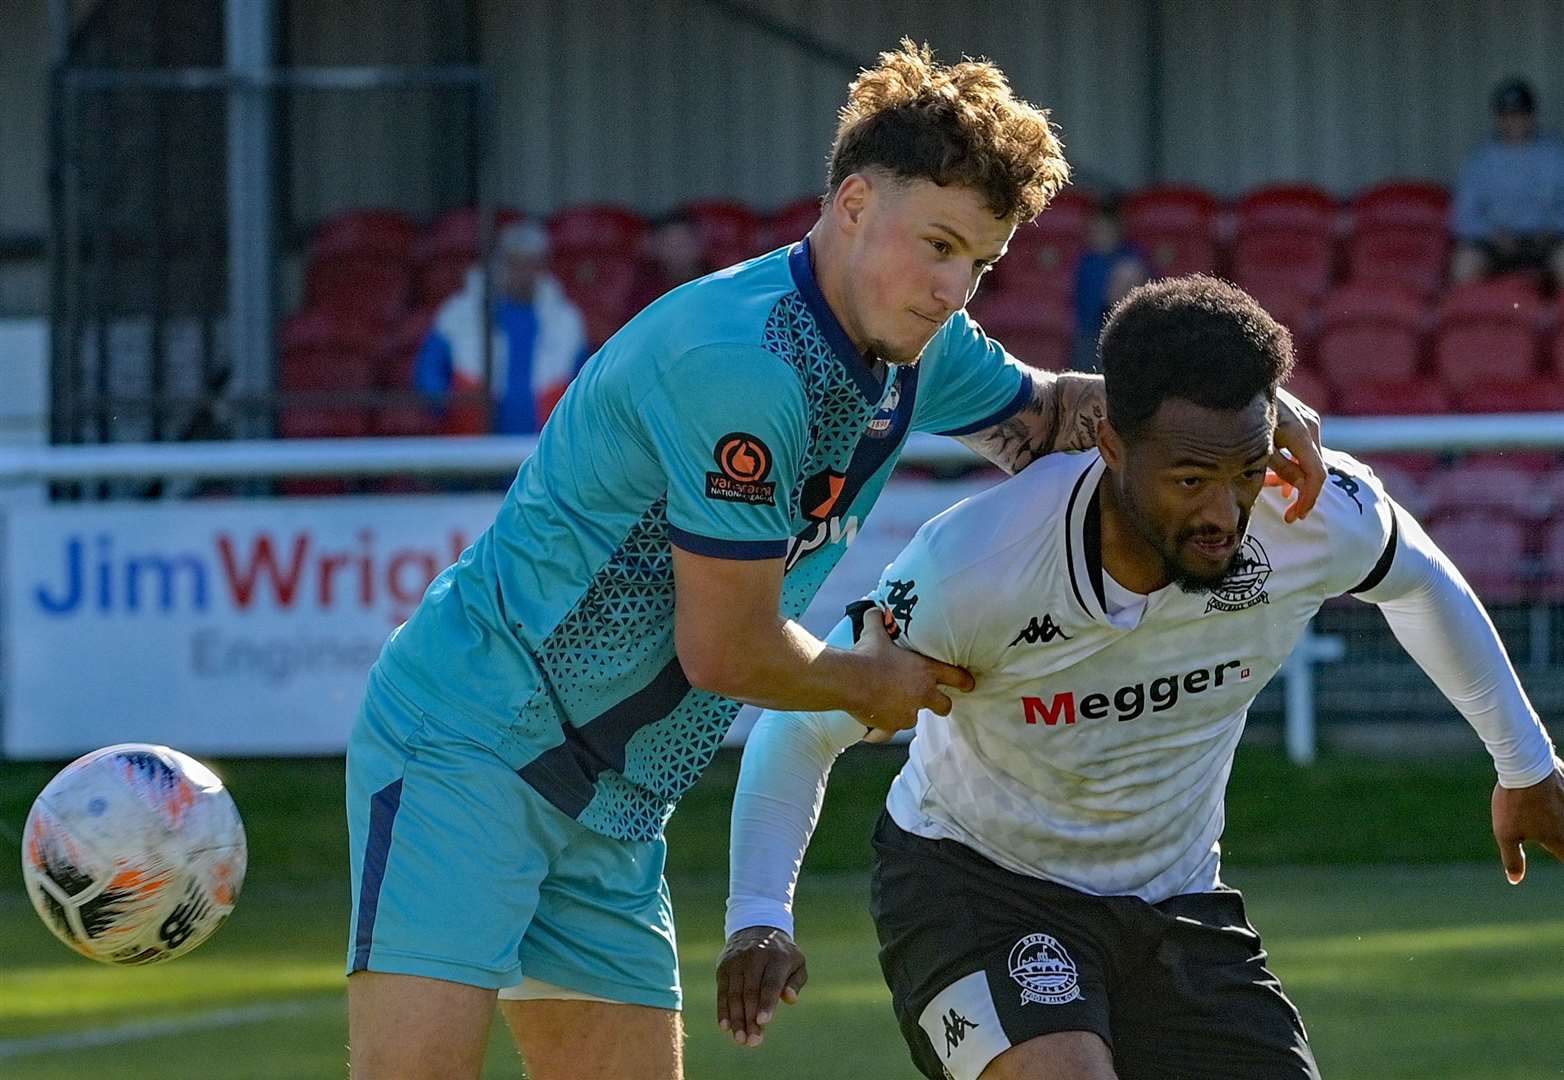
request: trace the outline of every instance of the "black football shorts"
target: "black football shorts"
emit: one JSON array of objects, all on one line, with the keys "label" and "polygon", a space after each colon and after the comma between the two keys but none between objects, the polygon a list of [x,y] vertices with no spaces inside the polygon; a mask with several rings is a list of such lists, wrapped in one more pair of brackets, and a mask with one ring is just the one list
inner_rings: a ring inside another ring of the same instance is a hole
[{"label": "black football shorts", "polygon": [[920,838],[901,829],[885,813],[876,828],[871,907],[881,946],[880,958],[898,1020],[917,1067],[932,1080],[975,1080],[989,1063],[1009,1048],[1053,1032],[1095,1032],[1110,1046],[1119,1080],[1320,1080],[1299,1015],[1269,970],[1259,936],[1247,922],[1240,893],[1231,889],[1179,896],[1155,905],[1127,896],[1099,897],[1003,869],[958,842]]}]

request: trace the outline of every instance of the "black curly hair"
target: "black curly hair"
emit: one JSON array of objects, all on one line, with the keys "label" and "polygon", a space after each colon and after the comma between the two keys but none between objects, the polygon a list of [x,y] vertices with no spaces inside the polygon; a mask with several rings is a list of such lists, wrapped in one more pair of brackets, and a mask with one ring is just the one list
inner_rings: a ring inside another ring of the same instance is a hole
[{"label": "black curly hair", "polygon": [[1098,341],[1099,364],[1104,375],[1109,421],[1122,436],[1135,438],[1165,400],[1179,398],[1211,409],[1240,410],[1262,394],[1273,403],[1277,386],[1286,380],[1294,363],[1291,335],[1246,292],[1226,281],[1200,274],[1158,280],[1133,289],[1111,311]]}]

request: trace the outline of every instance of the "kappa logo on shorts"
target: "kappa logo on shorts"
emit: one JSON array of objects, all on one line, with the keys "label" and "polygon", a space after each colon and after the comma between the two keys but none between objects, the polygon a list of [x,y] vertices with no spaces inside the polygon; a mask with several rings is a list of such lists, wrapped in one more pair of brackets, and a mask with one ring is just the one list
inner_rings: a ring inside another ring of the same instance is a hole
[{"label": "kappa logo on shorts", "polygon": [[1060,942],[1047,934],[1036,933],[1020,938],[1011,951],[1008,964],[1011,977],[1022,987],[1021,1004],[1033,1003],[1057,1005],[1077,1000],[1082,997],[1076,965]]},{"label": "kappa logo on shorts", "polygon": [[721,471],[707,473],[706,496],[711,499],[740,502],[757,505],[774,503],[776,483],[764,481],[772,467],[772,454],[764,442],[757,437],[744,432],[731,432],[718,440],[713,452],[714,459]]}]

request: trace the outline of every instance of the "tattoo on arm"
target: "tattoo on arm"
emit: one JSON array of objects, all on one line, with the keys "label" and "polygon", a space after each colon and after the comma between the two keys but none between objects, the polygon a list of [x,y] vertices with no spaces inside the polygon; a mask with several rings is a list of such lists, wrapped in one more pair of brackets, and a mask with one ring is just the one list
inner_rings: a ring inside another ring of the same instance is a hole
[{"label": "tattoo on arm", "polygon": [[1101,377],[1070,373],[1061,375],[1033,370],[1033,398],[1010,418],[989,428],[961,437],[960,441],[1009,473],[1014,474],[1047,453],[1063,450],[1079,450],[1096,446],[1096,423],[1106,412]]}]

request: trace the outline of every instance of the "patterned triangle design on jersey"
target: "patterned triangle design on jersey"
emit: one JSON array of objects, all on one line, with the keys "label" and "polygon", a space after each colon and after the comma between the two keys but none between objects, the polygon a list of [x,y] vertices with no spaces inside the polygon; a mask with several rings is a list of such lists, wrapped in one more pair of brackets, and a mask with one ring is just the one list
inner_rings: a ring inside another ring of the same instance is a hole
[{"label": "patterned triangle design on jersey", "polygon": [[[518,771],[550,802],[594,831],[623,840],[648,841],[659,836],[679,797],[695,783],[719,747],[740,706],[714,694],[689,688],[678,668],[671,632],[674,598],[666,499],[651,505],[596,574],[573,609],[535,652],[544,687],[520,709],[516,723],[524,738],[546,742],[550,731],[563,732],[564,740]],[[805,396],[809,440],[788,503],[800,519],[807,479],[831,472],[843,477],[832,509],[854,499],[878,460],[888,457],[900,438],[876,442],[874,460],[853,461],[864,431],[879,403],[867,401],[841,358],[832,349],[803,298],[795,291],[776,301],[763,331],[763,344],[795,369]],[[783,615],[794,618],[802,614],[842,549],[833,543],[801,573],[789,573],[784,584]],[[617,683],[637,688],[613,707],[602,709],[603,687]]]},{"label": "patterned triangle design on jersey", "polygon": [[804,487],[808,480],[826,471],[845,476],[855,450],[868,423],[876,411],[879,403],[867,401],[849,372],[819,329],[803,297],[795,292],[782,297],[773,308],[763,331],[762,345],[797,369],[805,394],[809,441],[791,497],[791,506],[807,507]]}]

